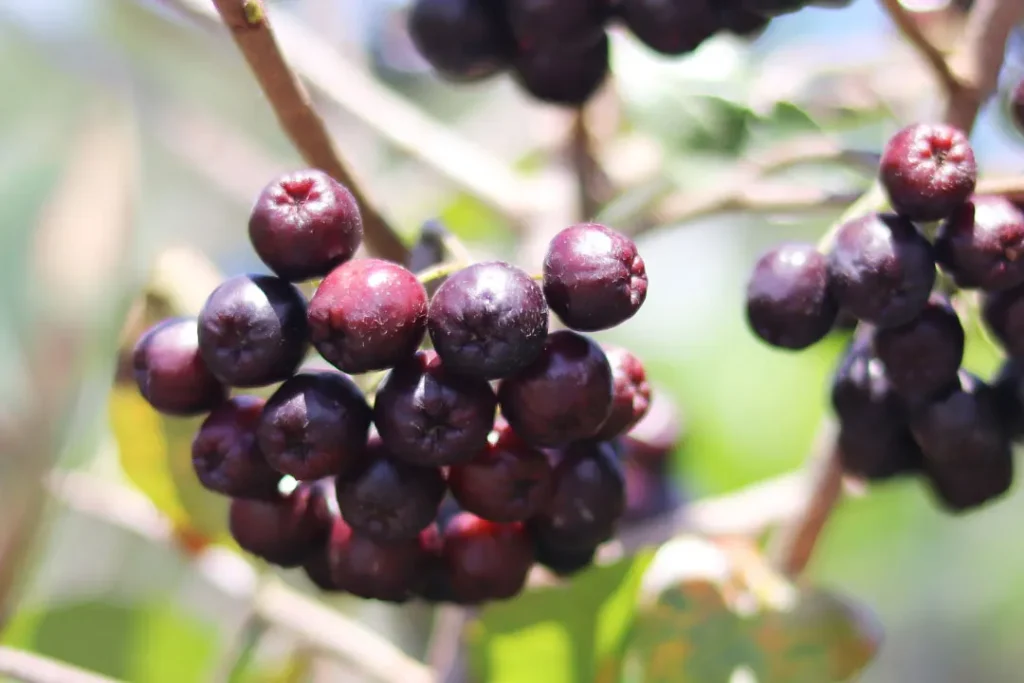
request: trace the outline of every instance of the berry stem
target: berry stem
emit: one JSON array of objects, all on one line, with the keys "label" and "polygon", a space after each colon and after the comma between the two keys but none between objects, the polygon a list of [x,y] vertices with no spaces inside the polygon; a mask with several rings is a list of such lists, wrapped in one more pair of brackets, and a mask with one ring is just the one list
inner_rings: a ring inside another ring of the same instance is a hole
[{"label": "berry stem", "polygon": [[471,261],[465,261],[457,259],[432,266],[416,274],[417,279],[425,286],[429,284],[446,278],[456,272],[466,267]]},{"label": "berry stem", "polygon": [[900,32],[930,66],[945,92],[947,96],[952,96],[962,88],[957,76],[952,71],[945,55],[923,30],[919,22],[900,0],[879,0],[889,15],[891,20]]},{"label": "berry stem", "polygon": [[585,106],[575,113],[569,135],[568,149],[571,166],[576,180],[577,192],[577,203],[578,220],[588,221],[597,214],[601,206],[614,195],[610,180],[597,159],[594,148],[594,141],[589,129]]},{"label": "berry stem", "polygon": [[115,679],[97,674],[30,652],[0,645],[0,675],[29,683],[120,683]]}]

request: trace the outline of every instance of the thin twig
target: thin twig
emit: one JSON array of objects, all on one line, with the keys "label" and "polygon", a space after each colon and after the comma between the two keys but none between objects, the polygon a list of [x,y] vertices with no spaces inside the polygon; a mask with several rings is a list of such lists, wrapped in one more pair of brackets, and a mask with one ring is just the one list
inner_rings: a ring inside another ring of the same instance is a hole
[{"label": "thin twig", "polygon": [[582,108],[575,114],[569,136],[568,155],[575,176],[577,186],[578,218],[584,221],[592,219],[597,213],[601,205],[610,199],[614,192],[609,179],[598,162],[593,146],[593,140],[588,127],[586,109]]},{"label": "thin twig", "polygon": [[371,203],[340,155],[322,119],[313,108],[306,90],[288,64],[274,34],[261,0],[212,0],[217,10],[254,74],[285,132],[308,163],[324,171],[348,187],[362,207],[366,247],[375,255],[403,263],[408,252],[401,240]]},{"label": "thin twig", "polygon": [[472,616],[470,609],[456,605],[439,605],[435,611],[435,616],[427,651],[427,661],[437,676],[438,683],[453,683],[458,679],[461,667],[466,663],[462,661],[465,628]]},{"label": "thin twig", "polygon": [[951,70],[945,55],[924,32],[919,23],[906,8],[901,0],[879,0],[900,32],[930,66],[948,97],[957,92],[961,86],[960,82]]},{"label": "thin twig", "polygon": [[0,645],[0,675],[25,683],[120,683],[115,679],[104,676],[30,652]]}]

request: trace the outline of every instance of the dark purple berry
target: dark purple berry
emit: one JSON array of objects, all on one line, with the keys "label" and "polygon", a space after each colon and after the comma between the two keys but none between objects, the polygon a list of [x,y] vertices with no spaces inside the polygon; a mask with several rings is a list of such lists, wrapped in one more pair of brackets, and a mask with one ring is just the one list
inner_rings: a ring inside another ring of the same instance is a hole
[{"label": "dark purple berry", "polygon": [[334,586],[353,595],[367,599],[401,603],[410,599],[426,565],[427,557],[421,536],[416,534],[409,538],[387,541],[383,541],[363,534],[350,526],[342,519],[338,519],[333,526],[328,546],[328,561]]},{"label": "dark purple berry", "polygon": [[513,75],[520,86],[536,99],[546,103],[564,106],[580,106],[599,90],[609,73],[609,41],[606,34],[602,32],[595,39],[540,45],[520,50],[513,63],[514,70]]},{"label": "dark purple berry", "polygon": [[527,444],[506,423],[497,427],[492,438],[476,458],[465,464],[453,466],[449,471],[448,482],[452,494],[464,510],[489,520],[497,522],[521,521],[541,512],[551,495],[552,469],[545,454]]},{"label": "dark purple berry", "polygon": [[880,329],[874,335],[874,349],[877,356],[885,366],[885,374],[894,389],[906,396],[913,397],[925,396],[940,390],[955,380],[964,354],[965,334],[957,313],[945,298],[937,294],[933,294],[924,310],[910,322],[901,326]]},{"label": "dark purple berry", "polygon": [[277,498],[281,475],[268,464],[258,445],[256,434],[265,402],[262,398],[251,396],[238,396],[232,398],[211,412],[197,432],[192,443],[192,465],[200,482],[206,489],[236,498],[273,500]]},{"label": "dark purple berry", "polygon": [[423,286],[412,273],[400,265],[379,259],[357,259],[345,263],[334,270],[321,282],[309,304],[308,317],[313,344],[326,360],[345,372],[354,374],[389,368],[415,353],[424,336],[426,327],[427,297]]},{"label": "dark purple berry", "polygon": [[192,318],[172,318],[163,321],[148,329],[137,341],[132,356],[134,376],[141,395],[157,410],[168,415],[193,416],[210,411],[226,399],[227,390],[208,369],[199,352],[197,322]]},{"label": "dark purple berry", "polygon": [[757,335],[767,343],[780,348],[799,350],[809,347],[824,338],[834,326],[838,313],[838,306],[830,290],[827,259],[812,244],[780,244],[759,259],[748,282],[746,310],[748,323]]},{"label": "dark purple berry", "polygon": [[977,179],[977,166],[972,148],[964,132],[948,124],[913,124],[902,129],[889,140],[884,149],[880,166],[880,178],[894,210],[909,219],[916,221],[937,221],[949,216],[954,210],[969,199],[974,191]]},{"label": "dark purple berry", "polygon": [[935,279],[935,263],[931,246],[908,219],[892,214],[870,214],[843,224],[838,232],[828,258],[828,273],[833,292],[839,304],[863,321],[881,326],[901,325],[909,322],[925,308]]},{"label": "dark purple berry", "polygon": [[534,543],[535,561],[556,575],[562,577],[569,577],[575,575],[588,568],[592,565],[597,551],[597,545],[576,547],[563,545],[559,539],[549,539],[544,533],[536,532],[531,528],[531,537]]},{"label": "dark purple berry", "polygon": [[941,225],[935,241],[936,257],[941,266],[951,274],[959,287],[992,290],[1008,289],[1024,283],[1024,213],[1010,201],[1000,196],[978,196],[956,208]]},{"label": "dark purple berry", "polygon": [[669,55],[682,55],[693,51],[723,27],[714,9],[715,0],[622,0],[618,11],[629,30],[641,41],[655,51]]},{"label": "dark purple berry", "polygon": [[502,381],[498,394],[502,413],[516,433],[533,445],[554,447],[593,437],[611,414],[613,402],[613,383],[610,365],[602,349],[591,340],[577,333],[563,330],[550,334],[541,355],[528,367],[518,374]]},{"label": "dark purple berry", "polygon": [[720,3],[715,7],[718,20],[723,30],[748,39],[756,39],[765,31],[771,22],[771,18],[758,13],[752,12],[738,6]]},{"label": "dark purple berry", "polygon": [[1009,358],[1003,362],[998,373],[992,381],[993,397],[997,407],[1001,422],[1012,439],[1021,439],[1024,435],[1024,360],[1017,358]]},{"label": "dark purple berry", "polygon": [[360,533],[372,538],[385,541],[413,538],[433,522],[446,490],[445,481],[439,469],[413,466],[394,460],[377,439],[371,437],[367,445],[367,463],[337,480],[337,498],[341,513],[347,523]]},{"label": "dark purple berry", "polygon": [[300,290],[288,282],[277,277],[262,275],[240,275],[231,278],[216,288],[207,300],[198,318],[198,337],[201,354],[211,372],[227,385],[235,387],[257,387],[283,381],[293,374],[307,352],[309,340],[306,322],[306,302]]},{"label": "dark purple berry", "polygon": [[408,27],[411,38],[418,51],[443,77],[458,81],[475,81],[490,77],[505,68],[514,52],[514,44],[500,3],[476,0],[415,0],[408,16]]},{"label": "dark purple berry", "polygon": [[604,351],[612,371],[613,385],[613,403],[610,415],[597,433],[592,438],[599,440],[609,440],[624,434],[635,426],[648,412],[651,400],[651,388],[642,362],[632,352],[620,347],[605,347]]},{"label": "dark purple berry", "polygon": [[539,45],[592,39],[603,30],[606,0],[505,0],[509,21],[513,36],[521,49],[529,49]]},{"label": "dark purple berry", "polygon": [[233,538],[242,549],[270,563],[285,567],[295,567],[301,565],[314,556],[326,542],[333,522],[327,511],[326,502],[316,500],[324,495],[318,485],[304,484],[298,486],[292,493],[274,500],[257,500],[233,499],[229,511],[229,529]]},{"label": "dark purple berry", "polygon": [[982,314],[985,324],[1009,355],[1015,357],[1024,357],[1024,284],[1015,288],[987,293],[983,299]]},{"label": "dark purple berry", "polygon": [[1024,79],[1019,79],[1008,94],[1009,116],[1018,133],[1024,134]]},{"label": "dark purple berry", "polygon": [[798,11],[808,4],[808,0],[742,0],[739,4],[741,8],[759,15],[771,17]]},{"label": "dark purple berry", "polygon": [[299,480],[314,480],[341,474],[357,462],[362,455],[368,435],[371,421],[371,410],[359,388],[346,376],[336,372],[300,373],[283,383],[267,402],[257,433],[261,450],[272,467]]},{"label": "dark purple berry", "polygon": [[674,401],[663,391],[654,391],[648,412],[627,434],[618,440],[625,460],[632,460],[647,467],[659,468],[679,445],[683,437],[684,427],[680,410]]},{"label": "dark purple berry", "polygon": [[636,523],[658,517],[677,509],[682,504],[682,497],[665,464],[654,467],[628,459],[623,462],[626,492],[626,509],[622,519],[624,523]]},{"label": "dark purple berry", "polygon": [[450,576],[453,593],[459,602],[474,603],[512,598],[522,590],[534,561],[533,547],[524,527],[519,523],[499,523],[487,521],[468,513],[459,513],[443,532],[443,553]]},{"label": "dark purple berry", "polygon": [[335,267],[352,258],[361,243],[363,232],[362,219],[356,199],[348,189],[322,171],[312,169],[283,174],[266,186],[257,199],[250,216],[248,227],[250,241],[262,261],[279,277],[294,282],[323,277]]},{"label": "dark purple berry", "polygon": [[406,265],[410,271],[417,273],[445,262],[446,253],[445,240],[451,235],[448,230],[439,220],[429,220],[423,224],[416,242],[410,249]]},{"label": "dark purple berry", "polygon": [[628,237],[599,224],[586,223],[572,226],[562,231],[551,240],[543,266],[543,281],[544,293],[550,308],[568,327],[582,331],[596,331],[611,328],[634,316],[646,299],[648,282],[644,261],[638,253],[635,243]]},{"label": "dark purple berry", "polygon": [[491,380],[508,376],[524,368],[536,359],[544,347],[548,326],[548,310],[541,287],[523,271],[505,262],[493,261],[474,264],[450,276],[435,294],[430,304],[428,324],[433,345],[448,371]]}]

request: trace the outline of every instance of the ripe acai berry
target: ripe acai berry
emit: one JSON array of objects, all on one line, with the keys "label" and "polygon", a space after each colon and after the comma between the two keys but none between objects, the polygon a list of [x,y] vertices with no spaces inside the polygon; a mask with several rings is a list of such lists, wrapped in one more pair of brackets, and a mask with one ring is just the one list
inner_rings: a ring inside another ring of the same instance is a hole
[{"label": "ripe acai berry", "polygon": [[262,398],[251,396],[238,396],[232,398],[213,411],[202,424],[194,437],[192,445],[192,465],[199,481],[207,489],[235,498],[276,500],[281,474],[271,468],[258,446],[256,432],[265,402]]},{"label": "ripe acai berry", "polygon": [[208,369],[199,351],[197,321],[189,318],[170,318],[151,327],[139,338],[134,348],[132,357],[134,377],[141,394],[156,410],[169,415],[192,416],[210,411],[226,399],[227,390]]},{"label": "ripe acai berry", "polygon": [[714,0],[622,0],[617,11],[631,32],[641,41],[653,50],[668,55],[682,55],[693,51],[723,27],[714,9]]},{"label": "ripe acai berry", "polygon": [[534,560],[533,546],[521,522],[501,523],[488,521],[467,513],[460,513],[453,518],[443,533],[443,554],[451,582],[452,591],[459,602],[472,603],[512,598],[522,590]]},{"label": "ripe acai berry", "polygon": [[987,293],[983,300],[982,313],[984,322],[988,328],[1010,356],[1024,359],[1024,284],[1014,288]]},{"label": "ripe acai berry", "polygon": [[285,567],[295,567],[303,564],[320,550],[326,542],[333,522],[327,507],[322,489],[315,484],[301,484],[290,493],[271,500],[257,500],[235,499],[231,502],[229,513],[229,530],[233,538],[242,549],[273,564]]},{"label": "ripe acai berry", "polygon": [[955,380],[963,357],[965,341],[964,329],[956,312],[945,298],[934,293],[922,313],[904,325],[877,330],[874,336],[874,351],[885,367],[888,380],[897,391],[908,397],[926,396],[942,389]]},{"label": "ripe acai berry", "polygon": [[506,0],[507,14],[513,36],[520,48],[528,48],[539,45],[578,40],[592,39],[603,30],[606,0]]},{"label": "ripe acai berry", "polygon": [[418,51],[443,77],[458,81],[473,81],[490,77],[505,68],[514,53],[514,45],[507,22],[499,3],[485,2],[478,0],[417,0],[413,5],[408,16],[409,34]]},{"label": "ripe acai berry", "polygon": [[952,275],[960,288],[980,288],[988,291],[1010,288],[1024,283],[1024,215],[1018,207],[1004,197],[996,196],[978,196],[958,207],[940,226],[935,243],[936,254],[939,264]]},{"label": "ripe acai berry", "polygon": [[595,37],[578,41],[543,44],[520,49],[513,63],[513,76],[522,88],[536,99],[550,104],[566,106],[580,106],[599,90],[609,73],[609,40],[605,33],[601,32]]},{"label": "ripe acai berry", "polygon": [[359,597],[401,604],[411,598],[425,568],[427,558],[422,534],[399,540],[384,541],[367,536],[350,527],[343,519],[337,519],[333,526],[327,548],[327,561],[333,585],[338,589]]},{"label": "ripe acai berry", "polygon": [[598,440],[609,440],[625,433],[637,424],[649,411],[651,400],[651,390],[642,361],[624,347],[607,347],[603,348],[612,370],[613,384],[613,403],[611,413],[594,438]]}]

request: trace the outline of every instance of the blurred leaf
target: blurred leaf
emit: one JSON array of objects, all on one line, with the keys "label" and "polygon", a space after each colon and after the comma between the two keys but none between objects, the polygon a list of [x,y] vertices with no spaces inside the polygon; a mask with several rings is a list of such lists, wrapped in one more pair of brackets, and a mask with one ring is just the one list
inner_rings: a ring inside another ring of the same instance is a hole
[{"label": "blurred leaf", "polygon": [[460,239],[467,242],[488,243],[499,249],[501,243],[510,241],[510,234],[502,217],[480,201],[468,194],[460,193],[442,211],[438,218],[448,229]]},{"label": "blurred leaf", "polygon": [[616,680],[619,667],[618,659],[631,620],[640,579],[650,558],[650,554],[641,554],[607,566],[593,568],[575,577],[568,585],[533,590],[512,601],[491,605],[484,609],[478,622],[471,625],[468,632],[471,665],[475,678],[492,683],[518,683],[527,680],[537,683],[590,683]]},{"label": "blurred leaf", "polygon": [[749,117],[747,125],[748,148],[764,147],[778,144],[781,139],[792,136],[804,135],[821,131],[821,126],[812,118],[810,114],[795,104],[790,102],[779,101],[775,103],[772,111],[763,116]]},{"label": "blurred leaf", "polygon": [[133,675],[129,680],[150,683],[181,683],[206,680],[209,671],[215,664],[220,644],[219,632],[215,624],[205,622],[185,616],[172,602],[148,606],[138,616],[134,650]]}]

